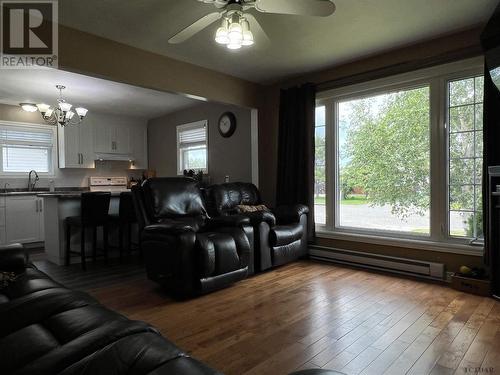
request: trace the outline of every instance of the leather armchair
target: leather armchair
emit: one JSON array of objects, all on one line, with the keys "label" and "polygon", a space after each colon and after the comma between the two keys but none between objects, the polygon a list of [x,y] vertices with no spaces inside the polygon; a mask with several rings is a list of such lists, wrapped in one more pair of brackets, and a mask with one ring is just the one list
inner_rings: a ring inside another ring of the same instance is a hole
[{"label": "leather armchair", "polygon": [[237,215],[233,217],[210,219],[207,214],[202,194],[195,180],[183,177],[184,178],[154,178],[146,180],[141,186],[136,186],[132,190],[141,232],[141,240],[148,277],[175,294],[186,296],[213,291],[245,278],[249,273],[253,273],[253,229],[248,218]]},{"label": "leather armchair", "polygon": [[306,206],[299,204],[291,206],[283,206],[267,211],[261,211],[245,213],[239,213],[237,205],[262,205],[262,201],[260,193],[256,186],[250,183],[235,182],[209,186],[205,192],[209,215],[213,217],[231,217],[235,215],[248,217],[254,229],[255,234],[254,261],[256,270],[261,271],[290,262],[307,255],[307,222],[309,210]]}]

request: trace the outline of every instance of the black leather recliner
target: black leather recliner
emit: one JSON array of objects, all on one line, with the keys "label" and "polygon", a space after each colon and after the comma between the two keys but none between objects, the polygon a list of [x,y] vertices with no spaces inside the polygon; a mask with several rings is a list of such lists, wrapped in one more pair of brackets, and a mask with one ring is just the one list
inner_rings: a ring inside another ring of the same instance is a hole
[{"label": "black leather recliner", "polygon": [[249,273],[253,273],[253,229],[248,218],[241,216],[211,219],[207,216],[202,194],[195,179],[181,177],[179,178],[152,178],[147,180],[140,186],[135,186],[132,190],[141,232],[141,240],[148,277],[175,294],[186,296],[213,291],[245,278]]},{"label": "black leather recliner", "polygon": [[299,204],[292,206],[282,206],[272,210],[244,213],[238,212],[237,205],[244,205],[254,206],[263,204],[259,190],[251,183],[236,182],[210,186],[206,189],[205,194],[210,217],[229,217],[233,215],[239,216],[243,215],[249,218],[255,232],[255,245],[254,249],[255,261],[255,270],[261,271],[290,262],[308,254],[307,245],[307,223],[309,210],[307,206]]}]

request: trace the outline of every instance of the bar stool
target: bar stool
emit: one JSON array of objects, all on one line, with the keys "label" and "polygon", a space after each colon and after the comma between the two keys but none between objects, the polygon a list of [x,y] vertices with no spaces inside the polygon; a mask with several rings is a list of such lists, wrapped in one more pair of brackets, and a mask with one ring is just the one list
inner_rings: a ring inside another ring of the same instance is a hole
[{"label": "bar stool", "polygon": [[[119,207],[119,211],[118,215],[109,215],[112,221],[118,224],[119,228],[119,243],[120,259],[124,258],[123,257],[124,243],[125,234],[127,239],[127,252],[130,254],[132,250],[132,225],[137,223],[137,219],[134,206],[131,192],[121,192],[120,195]],[[138,249],[141,254],[140,238],[139,240]]]},{"label": "bar stool", "polygon": [[108,234],[109,210],[111,193],[107,192],[86,192],[81,194],[81,216],[67,217],[65,221],[66,231],[66,265],[70,265],[70,257],[71,253],[79,254],[71,249],[71,228],[76,227],[80,228],[81,239],[80,248],[80,253],[82,269],[86,270],[85,235],[86,228],[90,228],[93,232],[92,243],[92,258],[95,263],[97,255],[97,227],[103,227],[103,255],[107,264],[108,256]]}]

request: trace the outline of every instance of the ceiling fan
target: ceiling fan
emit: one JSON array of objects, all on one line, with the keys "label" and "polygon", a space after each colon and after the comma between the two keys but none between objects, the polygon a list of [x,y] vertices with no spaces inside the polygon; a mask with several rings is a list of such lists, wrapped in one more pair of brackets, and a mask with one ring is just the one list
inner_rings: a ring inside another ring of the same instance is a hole
[{"label": "ceiling fan", "polygon": [[216,32],[215,41],[220,44],[224,45],[229,49],[238,50],[243,46],[249,46],[254,44],[254,36],[251,30],[259,34],[259,38],[264,39],[268,39],[266,34],[255,17],[246,11],[253,9],[263,13],[327,17],[333,14],[336,8],[334,3],[330,0],[197,0],[201,2],[214,5],[219,11],[208,14],[182,30],[168,40],[169,44],[178,44],[185,41],[212,24],[217,21],[222,20],[221,25]]}]

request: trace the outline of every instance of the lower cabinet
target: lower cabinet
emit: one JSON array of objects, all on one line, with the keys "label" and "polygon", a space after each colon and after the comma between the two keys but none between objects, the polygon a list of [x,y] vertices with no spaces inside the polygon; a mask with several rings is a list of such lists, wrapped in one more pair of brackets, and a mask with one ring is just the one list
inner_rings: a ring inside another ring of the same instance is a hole
[{"label": "lower cabinet", "polygon": [[5,199],[5,243],[9,244],[14,243],[31,243],[44,241],[43,216],[43,200],[35,195],[23,195],[21,196],[7,196]]}]

